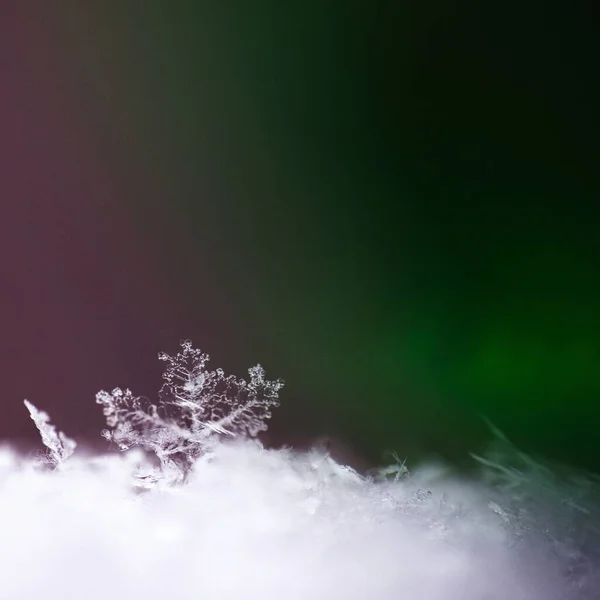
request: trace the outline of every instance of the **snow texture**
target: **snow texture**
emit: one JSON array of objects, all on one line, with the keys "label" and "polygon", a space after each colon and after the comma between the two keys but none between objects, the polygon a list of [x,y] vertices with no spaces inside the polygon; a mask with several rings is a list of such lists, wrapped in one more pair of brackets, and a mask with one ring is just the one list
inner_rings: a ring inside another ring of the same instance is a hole
[{"label": "snow texture", "polygon": [[[366,478],[336,462],[324,451],[265,450],[252,436],[259,424],[246,425],[253,419],[265,419],[281,381],[268,386],[261,370],[250,383],[228,388],[242,393],[219,401],[234,415],[238,404],[249,407],[249,397],[258,396],[258,412],[237,422],[209,405],[216,389],[188,365],[181,379],[169,381],[164,399],[180,409],[182,400],[193,403],[187,412],[162,415],[136,404],[132,395],[114,396],[113,412],[105,413],[112,432],[127,423],[127,414],[139,419],[123,435],[137,432],[128,450],[97,456],[80,451],[67,458],[72,446],[50,425],[47,414],[27,405],[53,458],[53,470],[6,447],[0,451],[0,600],[158,599],[199,600],[321,600],[590,600],[598,597],[597,479],[588,474],[555,468],[520,453],[498,431],[492,451],[477,458],[482,466],[481,478],[466,481],[440,465],[428,465],[409,472],[403,462],[381,471],[378,477]],[[194,455],[193,461],[150,460],[163,449],[152,428],[183,428],[188,418],[195,426],[194,434],[183,438],[183,453]],[[186,379],[189,375],[195,384],[182,392]],[[201,385],[213,395],[196,394]],[[206,436],[203,424],[216,424]],[[185,468],[185,480],[172,476]],[[198,443],[197,434],[214,443]],[[142,438],[149,430],[151,442]]]}]

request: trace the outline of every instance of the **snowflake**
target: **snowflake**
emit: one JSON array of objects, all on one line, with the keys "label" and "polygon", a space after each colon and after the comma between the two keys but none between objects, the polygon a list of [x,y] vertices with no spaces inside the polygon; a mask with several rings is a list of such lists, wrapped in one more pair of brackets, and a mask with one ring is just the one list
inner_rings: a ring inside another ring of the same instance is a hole
[{"label": "snowflake", "polygon": [[210,357],[192,346],[191,340],[183,340],[180,351],[175,357],[161,352],[158,359],[166,363],[163,378],[165,382],[160,390],[158,404],[153,404],[146,398],[134,396],[129,389],[116,388],[111,392],[101,391],[96,396],[96,402],[102,405],[108,428],[102,434],[124,451],[136,445],[157,455],[163,469],[178,474],[179,479],[185,479],[198,458],[211,447],[217,436],[255,436],[268,428],[266,422],[271,416],[271,409],[279,405],[278,395],[284,384],[283,380],[267,381],[263,367],[257,365],[249,369],[249,381],[225,374],[221,368],[211,371],[205,369]]}]

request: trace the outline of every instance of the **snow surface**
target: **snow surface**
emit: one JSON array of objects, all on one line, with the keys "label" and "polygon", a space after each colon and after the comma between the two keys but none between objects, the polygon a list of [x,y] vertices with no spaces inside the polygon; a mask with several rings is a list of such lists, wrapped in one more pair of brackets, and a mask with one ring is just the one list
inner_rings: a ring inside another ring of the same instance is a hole
[{"label": "snow surface", "polygon": [[[517,500],[510,505],[487,482],[463,480],[439,467],[418,468],[408,479],[374,484],[335,463],[325,453],[266,450],[253,440],[222,443],[199,460],[186,486],[156,486],[145,491],[132,487],[132,472],[152,468],[138,451],[94,457],[78,452],[56,470],[46,470],[7,447],[0,452],[0,600],[166,600],[228,600],[232,599],[291,600],[561,600],[596,598],[597,571],[583,560],[594,553],[581,548],[592,517],[583,509],[578,531],[570,522],[550,534],[545,529],[564,508],[551,500],[533,505],[520,497],[529,519],[523,519]],[[557,550],[556,535],[565,537],[572,536]]]}]

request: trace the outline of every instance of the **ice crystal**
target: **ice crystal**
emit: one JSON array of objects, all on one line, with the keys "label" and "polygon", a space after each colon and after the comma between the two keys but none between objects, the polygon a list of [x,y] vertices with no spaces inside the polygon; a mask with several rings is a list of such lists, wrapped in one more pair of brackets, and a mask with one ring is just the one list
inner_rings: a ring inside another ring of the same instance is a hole
[{"label": "ice crystal", "polygon": [[64,461],[72,455],[76,447],[76,442],[66,436],[63,432],[57,431],[55,427],[51,424],[49,415],[45,412],[40,410],[27,400],[23,401],[42,438],[42,442],[46,445],[47,450],[43,457],[43,462],[56,468],[60,466]]},{"label": "ice crystal", "polygon": [[270,381],[266,379],[264,370],[259,364],[249,369],[250,381],[225,374],[222,369],[206,370],[209,356],[192,347],[191,341],[185,339],[181,344],[181,351],[174,356],[164,353],[159,353],[159,360],[165,362],[164,381],[156,405],[143,397],[134,396],[129,389],[114,388],[112,392],[100,391],[96,396],[97,403],[102,405],[108,428],[102,435],[123,450],[136,446],[156,454],[163,470],[178,474],[176,478],[185,479],[197,459],[211,447],[214,440],[222,436],[241,437],[253,437],[267,429],[267,421],[271,416],[271,409],[279,405],[278,394],[284,384],[283,380]]}]

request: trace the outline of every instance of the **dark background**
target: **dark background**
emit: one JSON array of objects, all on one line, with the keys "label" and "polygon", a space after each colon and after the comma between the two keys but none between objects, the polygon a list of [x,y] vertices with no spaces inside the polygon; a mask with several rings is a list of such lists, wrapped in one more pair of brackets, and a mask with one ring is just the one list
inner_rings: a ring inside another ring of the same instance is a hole
[{"label": "dark background", "polygon": [[435,452],[456,461],[483,444],[488,434],[479,414],[485,414],[526,450],[597,469],[596,436],[600,387],[600,299],[598,218],[598,44],[594,21],[582,3],[527,3],[271,1],[237,2],[5,2],[0,13],[0,373],[3,381],[0,438],[36,438],[21,401],[24,397],[50,412],[58,426],[78,438],[95,437],[103,422],[94,392],[119,385],[150,396],[160,387],[159,349],[175,353],[180,338],[189,337],[213,357],[212,364],[240,374],[257,361],[288,382],[270,430],[274,443],[324,433],[339,435],[374,460],[389,446],[414,460]]}]

